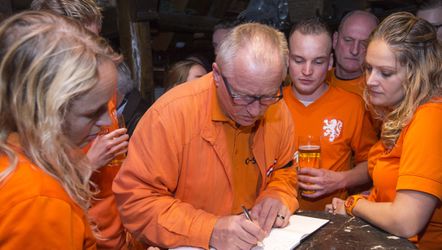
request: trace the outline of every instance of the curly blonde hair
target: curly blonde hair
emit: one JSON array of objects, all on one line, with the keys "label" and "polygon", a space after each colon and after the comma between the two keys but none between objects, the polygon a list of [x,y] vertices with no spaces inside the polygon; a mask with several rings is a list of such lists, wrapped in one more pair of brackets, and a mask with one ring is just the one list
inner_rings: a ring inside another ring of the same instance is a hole
[{"label": "curly blonde hair", "polygon": [[369,39],[371,42],[375,40],[381,40],[385,42],[394,53],[397,61],[401,66],[405,67],[406,75],[405,79],[402,83],[404,93],[404,97],[399,104],[394,107],[385,108],[373,105],[370,101],[367,90],[364,93],[364,98],[369,108],[373,113],[376,118],[383,121],[381,136],[383,143],[387,149],[392,149],[396,142],[403,128],[408,125],[418,107],[432,99],[433,97],[441,95],[442,77],[442,65],[440,60],[442,56],[441,46],[437,39],[436,31],[430,23],[407,12],[399,12],[391,15],[382,21],[378,27],[374,30]]},{"label": "curly blonde hair", "polygon": [[0,185],[12,173],[17,166],[17,155],[7,142],[8,136],[12,133],[17,133],[24,153],[34,164],[59,181],[70,197],[86,210],[89,204],[92,193],[89,180],[92,168],[80,149],[69,140],[65,134],[65,130],[69,125],[66,121],[66,117],[70,110],[72,102],[95,87],[98,82],[98,68],[101,63],[108,60],[118,63],[121,59],[103,39],[88,31],[75,21],[47,12],[29,11],[18,14],[7,19],[0,25],[0,118],[0,151],[0,155],[7,155],[9,159],[9,166],[0,175]]}]

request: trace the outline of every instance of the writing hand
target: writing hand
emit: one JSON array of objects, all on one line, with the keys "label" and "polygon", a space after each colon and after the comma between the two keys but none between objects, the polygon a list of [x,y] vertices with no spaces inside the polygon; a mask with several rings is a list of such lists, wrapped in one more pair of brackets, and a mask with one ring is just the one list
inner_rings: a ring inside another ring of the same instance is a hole
[{"label": "writing hand", "polygon": [[261,228],[268,234],[272,227],[284,227],[288,225],[291,214],[289,210],[280,200],[273,198],[267,197],[262,200],[253,207],[251,211],[252,218],[257,221]]},{"label": "writing hand", "polygon": [[213,230],[210,241],[210,245],[218,250],[229,249],[249,249],[256,245],[263,240],[266,235],[262,229],[255,223],[249,220],[243,215],[234,215],[232,216],[228,216],[220,217],[217,221]]}]

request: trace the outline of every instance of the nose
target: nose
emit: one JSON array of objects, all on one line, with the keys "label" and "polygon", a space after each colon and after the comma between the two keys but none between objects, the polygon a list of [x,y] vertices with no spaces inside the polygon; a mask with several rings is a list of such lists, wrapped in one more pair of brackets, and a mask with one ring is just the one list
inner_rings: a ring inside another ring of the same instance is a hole
[{"label": "nose", "polygon": [[372,71],[370,72],[366,72],[366,82],[367,86],[373,86],[377,85],[377,82],[375,78],[376,78],[374,72]]},{"label": "nose", "polygon": [[313,72],[311,63],[305,63],[302,69],[302,74],[305,75],[311,75],[312,73]]},{"label": "nose", "polygon": [[350,53],[354,56],[355,56],[359,55],[360,51],[360,47],[359,49],[360,43],[358,42],[353,42],[351,48]]},{"label": "nose", "polygon": [[262,108],[260,103],[259,100],[255,100],[255,101],[247,106],[247,110],[249,114],[253,117],[255,117],[259,116]]},{"label": "nose", "polygon": [[97,126],[109,126],[113,123],[111,123],[111,119],[109,111],[105,112],[99,117],[99,118],[96,123]]}]

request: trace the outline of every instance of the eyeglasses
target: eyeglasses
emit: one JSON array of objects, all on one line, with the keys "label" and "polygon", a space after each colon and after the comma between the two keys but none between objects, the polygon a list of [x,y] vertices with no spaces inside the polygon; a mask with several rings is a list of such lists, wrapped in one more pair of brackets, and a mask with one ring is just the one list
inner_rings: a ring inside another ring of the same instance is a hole
[{"label": "eyeglasses", "polygon": [[251,104],[258,100],[261,105],[271,105],[276,103],[283,98],[282,89],[282,84],[280,85],[279,90],[277,94],[273,96],[264,95],[260,96],[244,95],[238,94],[234,94],[233,95],[231,86],[224,75],[220,74],[223,80],[226,87],[228,93],[232,99],[233,103],[237,105],[246,106]]}]

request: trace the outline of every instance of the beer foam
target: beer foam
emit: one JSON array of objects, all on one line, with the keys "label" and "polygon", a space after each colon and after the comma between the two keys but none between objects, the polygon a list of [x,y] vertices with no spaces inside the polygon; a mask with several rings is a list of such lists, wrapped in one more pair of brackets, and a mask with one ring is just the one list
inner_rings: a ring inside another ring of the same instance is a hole
[{"label": "beer foam", "polygon": [[299,146],[299,150],[311,151],[315,150],[319,150],[320,148],[320,146],[318,145],[301,145],[303,146]]}]

